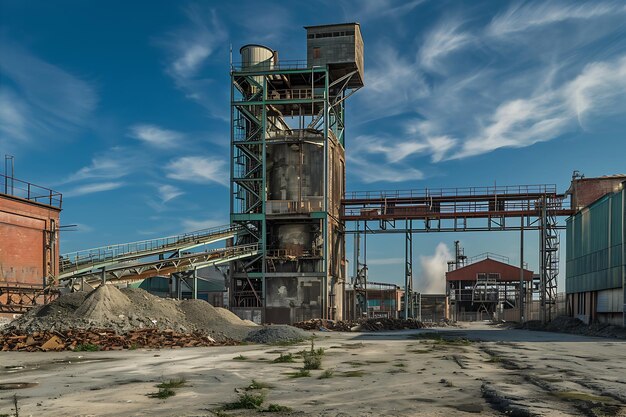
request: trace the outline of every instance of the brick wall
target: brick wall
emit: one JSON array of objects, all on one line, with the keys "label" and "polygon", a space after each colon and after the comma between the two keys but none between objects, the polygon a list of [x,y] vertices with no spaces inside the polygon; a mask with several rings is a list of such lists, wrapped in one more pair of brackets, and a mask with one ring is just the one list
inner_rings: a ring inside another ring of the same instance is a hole
[{"label": "brick wall", "polygon": [[51,238],[59,235],[53,230],[58,229],[60,210],[49,206],[32,202],[0,193],[0,282],[5,281],[42,285],[45,276],[50,274],[57,276],[59,268],[59,245],[58,238],[54,240],[52,247],[50,247]]}]

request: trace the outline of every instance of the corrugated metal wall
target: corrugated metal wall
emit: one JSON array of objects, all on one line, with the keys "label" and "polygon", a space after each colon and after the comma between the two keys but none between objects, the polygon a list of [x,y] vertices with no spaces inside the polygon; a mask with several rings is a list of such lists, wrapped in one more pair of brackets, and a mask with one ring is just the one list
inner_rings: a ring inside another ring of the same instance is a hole
[{"label": "corrugated metal wall", "polygon": [[626,214],[624,210],[624,201],[626,194],[626,189],[619,192],[607,195],[581,211],[567,221],[566,270],[566,292],[570,293],[599,290],[623,287],[624,273],[626,267],[624,233],[624,226],[626,222]]}]

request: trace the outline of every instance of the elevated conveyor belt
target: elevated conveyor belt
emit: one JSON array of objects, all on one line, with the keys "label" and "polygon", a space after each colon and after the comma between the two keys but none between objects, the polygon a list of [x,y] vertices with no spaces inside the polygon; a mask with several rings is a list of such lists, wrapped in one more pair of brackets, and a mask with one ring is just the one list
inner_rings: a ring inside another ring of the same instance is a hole
[{"label": "elevated conveyor belt", "polygon": [[59,279],[64,279],[82,275],[91,271],[114,266],[123,262],[183,251],[187,251],[200,246],[207,245],[234,237],[241,228],[231,225],[225,225],[208,229],[204,229],[179,235],[135,242],[111,245],[68,253],[61,255]]}]

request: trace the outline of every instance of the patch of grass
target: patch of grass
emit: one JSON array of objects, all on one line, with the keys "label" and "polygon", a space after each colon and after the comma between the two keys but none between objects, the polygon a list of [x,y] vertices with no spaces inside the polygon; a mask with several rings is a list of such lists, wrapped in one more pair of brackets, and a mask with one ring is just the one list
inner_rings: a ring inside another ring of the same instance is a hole
[{"label": "patch of grass", "polygon": [[221,408],[224,410],[253,409],[257,409],[260,408],[265,399],[265,395],[262,393],[252,393],[244,392],[239,394],[239,397],[237,401],[230,403],[226,404]]},{"label": "patch of grass", "polygon": [[291,353],[283,354],[281,353],[279,357],[275,358],[273,361],[273,363],[291,363],[295,362],[294,357]]},{"label": "patch of grass", "polygon": [[289,377],[289,378],[293,378],[310,377],[310,371],[306,369],[301,369],[296,372],[290,373],[288,373]]},{"label": "patch of grass", "polygon": [[398,364],[393,364],[394,367],[402,368],[406,367],[406,364],[402,363],[396,363]]},{"label": "patch of grass", "polygon": [[227,417],[230,415],[219,409],[215,409],[217,410],[211,410],[212,413],[217,417]]},{"label": "patch of grass", "polygon": [[253,390],[270,389],[274,388],[272,385],[258,381],[253,379],[251,383],[248,387],[245,388],[246,391]]},{"label": "patch of grass", "polygon": [[352,377],[361,377],[367,374],[364,371],[360,370],[350,370],[352,371],[347,371],[341,372],[338,376],[351,378]]},{"label": "patch of grass", "polygon": [[170,388],[158,388],[160,389],[156,392],[146,394],[148,397],[153,398],[162,399],[166,399],[170,397],[175,396],[176,394],[174,390]]},{"label": "patch of grass", "polygon": [[244,361],[249,359],[250,358],[243,355],[242,356],[241,354],[233,358],[233,360]]},{"label": "patch of grass", "polygon": [[180,377],[182,378],[177,378],[171,379],[167,381],[161,382],[160,384],[156,385],[157,388],[164,389],[170,389],[179,388],[185,386],[186,380],[187,379]]},{"label": "patch of grass", "polygon": [[271,403],[266,410],[262,410],[265,412],[289,412],[294,411],[289,407],[277,404]]},{"label": "patch of grass", "polygon": [[88,344],[79,344],[75,347],[74,351],[100,351],[100,346],[93,344]]},{"label": "patch of grass", "polygon": [[326,369],[318,378],[319,379],[325,379],[332,378],[334,375],[334,370],[330,369]]},{"label": "patch of grass", "polygon": [[311,339],[311,347],[309,351],[302,352],[304,365],[303,368],[305,370],[314,370],[321,369],[322,361],[322,356],[324,355],[324,351],[322,348],[316,349],[315,348],[313,339]]}]

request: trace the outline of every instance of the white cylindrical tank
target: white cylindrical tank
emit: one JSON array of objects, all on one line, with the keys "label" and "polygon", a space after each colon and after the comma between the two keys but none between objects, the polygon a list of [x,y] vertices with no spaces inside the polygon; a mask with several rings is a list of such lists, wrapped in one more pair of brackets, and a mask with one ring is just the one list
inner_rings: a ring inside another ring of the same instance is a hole
[{"label": "white cylindrical tank", "polygon": [[242,70],[250,69],[261,70],[268,70],[273,69],[275,61],[276,52],[266,46],[255,44],[249,44],[240,48],[240,52],[242,61]]}]

